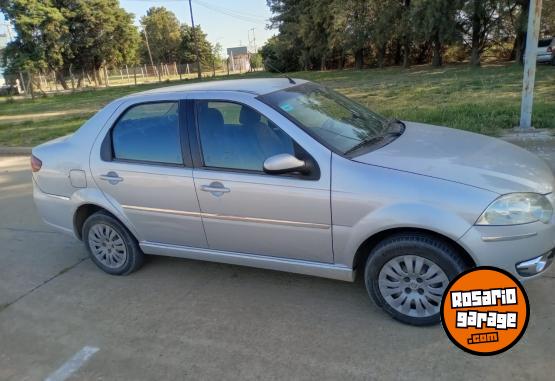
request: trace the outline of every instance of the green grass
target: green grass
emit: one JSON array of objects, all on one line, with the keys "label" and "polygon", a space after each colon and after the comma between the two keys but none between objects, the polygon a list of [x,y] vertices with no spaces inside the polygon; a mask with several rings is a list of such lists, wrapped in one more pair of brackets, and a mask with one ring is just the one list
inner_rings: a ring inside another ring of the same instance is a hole
[{"label": "green grass", "polygon": [[[414,67],[408,70],[397,68],[294,73],[290,76],[312,80],[331,87],[388,117],[441,125],[497,136],[504,129],[515,127],[519,121],[522,80],[522,67],[514,64],[504,65],[490,65],[480,68],[473,68],[466,65],[453,65],[436,69],[425,66]],[[34,100],[0,101],[0,146],[31,146],[74,131],[95,112],[111,100],[134,92],[167,85],[166,83],[116,87],[51,96]],[[533,123],[536,128],[555,128],[555,66],[539,65],[537,72]],[[229,78],[242,78],[270,76],[267,72],[233,76]],[[67,115],[43,117],[37,114],[61,111]],[[23,115],[23,120],[1,119]]]}]

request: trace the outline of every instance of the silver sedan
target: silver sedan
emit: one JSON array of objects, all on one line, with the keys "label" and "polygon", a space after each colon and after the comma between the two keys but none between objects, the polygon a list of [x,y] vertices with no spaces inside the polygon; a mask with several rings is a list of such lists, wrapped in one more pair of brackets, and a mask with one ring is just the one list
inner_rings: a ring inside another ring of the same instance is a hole
[{"label": "silver sedan", "polygon": [[72,135],[34,147],[32,161],[35,203],[45,222],[83,241],[97,267],[110,274],[126,275],[140,268],[145,254],[173,256],[286,271],[353,282],[356,272],[363,274],[369,295],[393,317],[408,324],[424,325],[438,322],[442,295],[449,281],[468,268],[486,265],[502,268],[522,280],[541,274],[552,262],[555,247],[554,176],[546,164],[528,152],[497,139],[446,128],[386,119],[332,90],[307,81],[280,78],[207,82],[153,90],[112,101]]}]

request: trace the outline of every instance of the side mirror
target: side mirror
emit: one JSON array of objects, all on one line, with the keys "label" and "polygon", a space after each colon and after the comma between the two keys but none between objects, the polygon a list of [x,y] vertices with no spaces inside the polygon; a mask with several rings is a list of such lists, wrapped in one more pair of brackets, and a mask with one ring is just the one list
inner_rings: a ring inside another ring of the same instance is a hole
[{"label": "side mirror", "polygon": [[263,168],[266,173],[271,174],[282,174],[296,172],[300,172],[306,174],[308,171],[308,167],[306,162],[298,159],[294,156],[290,154],[278,154],[267,159],[264,163]]}]

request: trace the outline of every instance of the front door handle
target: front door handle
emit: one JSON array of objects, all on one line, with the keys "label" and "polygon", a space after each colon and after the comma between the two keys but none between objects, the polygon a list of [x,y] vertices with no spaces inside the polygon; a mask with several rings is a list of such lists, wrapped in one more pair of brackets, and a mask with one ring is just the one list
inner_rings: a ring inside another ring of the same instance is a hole
[{"label": "front door handle", "polygon": [[111,171],[106,174],[102,175],[99,176],[101,180],[107,181],[112,185],[114,185],[125,180],[121,177],[119,177],[117,173],[113,171]]},{"label": "front door handle", "polygon": [[216,196],[220,196],[226,193],[230,193],[230,189],[225,187],[219,182],[213,182],[209,185],[202,185],[201,188],[202,191],[209,192]]}]

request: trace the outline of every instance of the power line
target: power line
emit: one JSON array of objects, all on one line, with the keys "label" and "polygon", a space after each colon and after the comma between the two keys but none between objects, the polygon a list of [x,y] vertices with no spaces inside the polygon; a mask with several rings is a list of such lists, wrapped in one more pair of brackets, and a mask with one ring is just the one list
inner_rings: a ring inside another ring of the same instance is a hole
[{"label": "power line", "polygon": [[[263,23],[265,24],[268,20],[253,13],[243,12],[245,11],[239,11],[229,8],[222,7],[205,1],[199,0],[193,0],[194,3],[208,9],[243,21],[260,24]],[[183,2],[188,0],[128,0],[126,1],[145,2]]]}]

